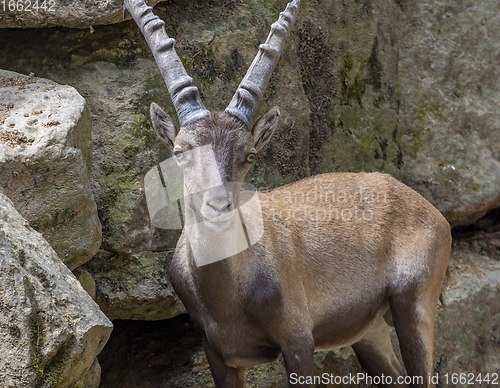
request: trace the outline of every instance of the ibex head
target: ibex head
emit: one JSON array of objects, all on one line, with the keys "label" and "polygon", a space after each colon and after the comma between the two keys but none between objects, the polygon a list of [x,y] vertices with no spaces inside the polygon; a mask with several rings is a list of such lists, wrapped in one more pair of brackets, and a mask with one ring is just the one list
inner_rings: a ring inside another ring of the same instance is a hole
[{"label": "ibex head", "polygon": [[[173,152],[184,175],[185,189],[200,193],[197,189],[211,187],[200,195],[191,197],[189,206],[201,220],[219,227],[231,218],[234,210],[238,205],[239,185],[251,167],[255,154],[268,142],[276,128],[280,113],[279,108],[275,107],[256,121],[252,128],[252,123],[255,112],[278,60],[286,39],[297,17],[300,0],[289,3],[285,11],[281,13],[278,21],[274,24],[266,42],[260,46],[258,53],[225,112],[211,112],[206,109],[200,99],[197,87],[193,85],[193,80],[186,72],[174,48],[175,40],[168,37],[165,31],[164,24],[142,0],[125,0],[124,13],[130,12],[145,37],[167,86],[180,122],[178,129],[172,119],[155,103],[151,104],[150,112],[154,130],[162,142]],[[200,151],[210,149],[214,152],[210,155]]]}]

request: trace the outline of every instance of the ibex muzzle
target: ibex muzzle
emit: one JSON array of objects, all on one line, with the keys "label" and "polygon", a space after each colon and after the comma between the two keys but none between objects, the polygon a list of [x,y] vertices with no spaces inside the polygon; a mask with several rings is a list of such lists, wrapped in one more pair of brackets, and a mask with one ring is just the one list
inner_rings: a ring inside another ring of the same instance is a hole
[{"label": "ibex muzzle", "polygon": [[[274,108],[252,124],[255,111],[298,13],[299,0],[291,2],[276,22],[225,112],[208,112],[201,102],[197,90],[174,50],[175,41],[166,35],[164,25],[141,0],[126,0],[125,5],[144,34],[167,85],[180,121],[180,130],[158,105],[151,104],[151,118],[158,137],[173,152],[184,175],[184,188],[186,223],[170,266],[170,277],[172,284],[194,321],[202,329],[204,346],[217,388],[244,387],[244,368],[276,359],[281,352],[285,361],[290,387],[311,387],[314,350],[352,346],[362,366],[368,374],[378,377],[385,376],[381,383],[391,386],[427,387],[432,385],[434,324],[436,310],[446,272],[451,242],[450,228],[443,216],[424,198],[390,176],[377,173],[337,173],[314,176],[257,196],[261,205],[257,211],[243,212],[241,185],[258,151],[268,142],[278,124],[279,110]],[[197,266],[196,255],[209,255],[213,249],[238,244],[229,237],[232,231],[244,240],[226,259]],[[394,354],[389,335],[392,326],[396,328],[407,376]],[[194,233],[188,234],[192,225],[201,225]],[[260,220],[263,233],[254,233],[258,228]]]}]

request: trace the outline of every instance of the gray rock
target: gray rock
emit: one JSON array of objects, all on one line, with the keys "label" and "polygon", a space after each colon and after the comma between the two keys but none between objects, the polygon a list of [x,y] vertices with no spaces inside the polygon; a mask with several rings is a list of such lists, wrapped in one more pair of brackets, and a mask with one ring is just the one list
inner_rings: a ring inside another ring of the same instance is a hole
[{"label": "gray rock", "polygon": [[[117,0],[107,0],[96,2],[88,0],[74,0],[68,1],[50,0],[28,1],[5,1],[5,10],[2,3],[0,10],[0,28],[33,28],[61,26],[75,28],[88,28],[92,26],[115,23],[123,21],[123,1]],[[153,0],[154,4],[158,3],[159,0]]]},{"label": "gray rock", "polygon": [[95,282],[91,274],[87,271],[81,267],[79,267],[73,271],[73,273],[84,289],[95,301],[96,295],[96,287]]},{"label": "gray rock", "polygon": [[109,319],[125,319],[158,320],[170,318],[185,312],[185,308],[174,293],[169,281],[167,272],[173,252],[144,252],[129,254],[100,251],[98,255],[83,266],[94,277],[96,286],[96,301]]},{"label": "gray rock", "polygon": [[91,120],[84,98],[72,87],[59,85],[51,81],[0,70],[0,93],[1,97],[0,110],[0,186],[5,194],[13,201],[17,209],[35,229],[42,233],[65,263],[72,269],[77,267],[92,257],[97,251],[101,243],[101,227],[94,198],[90,188],[89,171],[92,155]]},{"label": "gray rock", "polygon": [[452,226],[471,224],[480,218],[489,210],[500,206],[500,117],[497,112],[500,101],[500,86],[498,82],[498,60],[500,53],[500,16],[497,3],[482,1],[445,2],[424,1],[408,4],[397,20],[398,35],[400,41],[399,68],[402,85],[401,123],[405,168],[404,180],[413,188],[422,194],[444,214]]},{"label": "gray rock", "polygon": [[113,326],[96,304],[84,290],[68,268],[61,262],[56,253],[38,232],[34,231],[15,209],[13,203],[6,197],[0,194],[0,336],[2,340],[0,344],[0,387],[69,387],[88,372],[97,356],[107,341]]},{"label": "gray rock", "polygon": [[99,388],[101,376],[101,368],[96,357],[94,362],[86,374],[81,378],[72,384],[71,388]]},{"label": "gray rock", "polygon": [[113,64],[101,62],[90,64],[80,71],[78,87],[85,91],[95,119],[94,131],[95,143],[91,173],[93,188],[98,206],[102,211],[100,216],[103,227],[103,248],[110,251],[130,253],[145,251],[159,251],[173,248],[181,231],[163,230],[151,227],[144,191],[144,176],[153,166],[170,156],[158,142],[143,111],[150,104],[145,100],[148,95],[158,95],[160,91],[166,93],[166,89],[160,78],[155,64],[150,61],[138,60],[133,68],[119,67]]}]

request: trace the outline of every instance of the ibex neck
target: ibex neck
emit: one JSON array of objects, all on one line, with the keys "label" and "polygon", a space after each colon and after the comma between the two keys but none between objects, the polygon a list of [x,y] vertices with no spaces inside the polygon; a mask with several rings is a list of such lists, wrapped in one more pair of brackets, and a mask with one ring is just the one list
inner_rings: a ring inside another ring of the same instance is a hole
[{"label": "ibex neck", "polygon": [[192,209],[188,208],[186,214],[185,233],[190,247],[191,255],[197,267],[201,267],[214,264],[221,261],[230,261],[232,265],[236,265],[240,258],[249,255],[244,253],[251,245],[248,239],[246,230],[239,209],[234,210],[225,214],[226,218],[230,214],[231,219],[221,222],[210,222],[197,217]]},{"label": "ibex neck", "polygon": [[251,279],[253,270],[250,259],[249,249],[232,256],[209,264],[201,266],[197,266],[192,255],[190,258],[193,281],[199,298],[203,305],[207,306],[214,314],[223,312],[227,310],[227,306],[235,303],[235,298],[245,293],[246,283],[246,279]]}]

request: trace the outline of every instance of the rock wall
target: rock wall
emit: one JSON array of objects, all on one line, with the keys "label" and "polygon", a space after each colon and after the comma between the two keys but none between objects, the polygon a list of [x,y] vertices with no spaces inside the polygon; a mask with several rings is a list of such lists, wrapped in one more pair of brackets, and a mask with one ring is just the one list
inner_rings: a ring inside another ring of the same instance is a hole
[{"label": "rock wall", "polygon": [[94,291],[97,303],[109,319],[139,319],[158,320],[167,319],[185,312],[185,308],[175,294],[168,278],[168,265],[174,251],[167,252],[142,252],[129,254],[123,253],[113,254],[107,251],[100,251],[94,259],[83,267],[95,282]]},{"label": "rock wall", "polygon": [[497,112],[500,101],[500,87],[498,83],[498,66],[500,55],[500,6],[497,2],[481,1],[447,1],[443,2],[423,1],[408,4],[398,20],[398,38],[400,42],[399,69],[401,80],[401,116],[400,123],[403,130],[402,140],[405,167],[404,181],[421,193],[445,215],[452,226],[467,225],[479,219],[489,210],[500,206],[500,118]]}]

